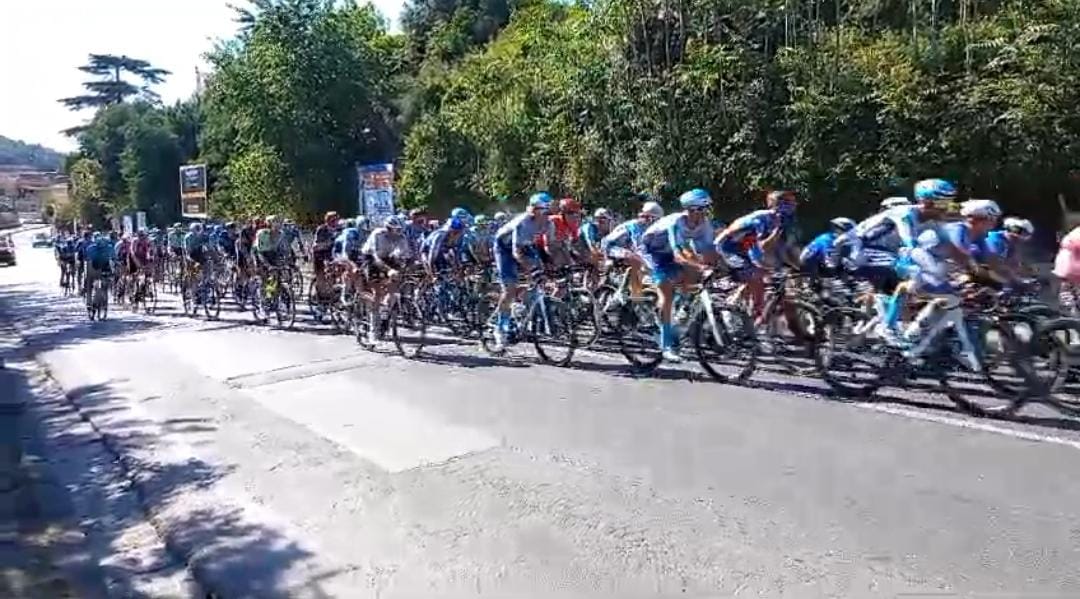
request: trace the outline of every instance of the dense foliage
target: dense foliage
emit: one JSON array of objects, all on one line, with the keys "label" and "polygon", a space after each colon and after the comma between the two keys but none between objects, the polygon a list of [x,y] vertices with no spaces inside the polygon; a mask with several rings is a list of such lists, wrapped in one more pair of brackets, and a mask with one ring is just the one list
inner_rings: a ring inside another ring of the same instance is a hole
[{"label": "dense foliage", "polygon": [[650,191],[667,198],[690,185],[708,186],[720,200],[722,214],[745,209],[766,187],[795,187],[810,201],[801,212],[811,221],[843,213],[860,217],[882,193],[905,192],[913,179],[936,175],[954,178],[974,195],[997,197],[1010,207],[1056,227],[1057,193],[1078,195],[1080,142],[1080,0],[802,0],[595,0],[573,4],[551,0],[413,0],[403,15],[403,34],[391,34],[371,7],[327,0],[257,0],[242,12],[238,34],[210,53],[214,69],[200,102],[187,105],[189,129],[179,129],[160,106],[130,102],[103,108],[96,119],[103,131],[80,139],[83,155],[101,168],[101,199],[110,209],[148,205],[147,195],[169,192],[152,168],[155,161],[195,158],[211,164],[212,210],[224,216],[279,212],[306,219],[330,207],[355,212],[356,163],[397,160],[401,202],[447,208],[461,202],[480,208],[542,188],[576,196],[592,205],[627,203],[634,192]]},{"label": "dense foliage", "polygon": [[0,136],[0,165],[25,166],[45,170],[57,170],[63,165],[63,156],[54,150],[38,145],[25,143],[20,141]]}]

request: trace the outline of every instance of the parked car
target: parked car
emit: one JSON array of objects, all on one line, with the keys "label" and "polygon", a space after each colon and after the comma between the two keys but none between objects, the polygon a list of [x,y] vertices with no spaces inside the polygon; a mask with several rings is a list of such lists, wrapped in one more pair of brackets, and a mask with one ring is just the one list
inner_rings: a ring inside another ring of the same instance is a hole
[{"label": "parked car", "polygon": [[32,238],[32,247],[36,248],[43,247],[50,247],[53,245],[52,240],[46,233],[35,233]]},{"label": "parked car", "polygon": [[4,264],[10,266],[16,265],[16,257],[14,244],[10,236],[0,237],[0,264]]}]

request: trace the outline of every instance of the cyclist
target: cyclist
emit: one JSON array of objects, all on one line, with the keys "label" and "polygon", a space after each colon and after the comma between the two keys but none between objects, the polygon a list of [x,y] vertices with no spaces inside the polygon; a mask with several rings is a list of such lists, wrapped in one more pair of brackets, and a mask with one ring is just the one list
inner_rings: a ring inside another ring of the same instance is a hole
[{"label": "cyclist", "polygon": [[[343,228],[333,241],[331,247],[331,258],[334,263],[343,267],[346,286],[342,286],[341,295],[342,304],[349,305],[348,292],[356,286],[363,264],[361,250],[363,246],[363,239],[361,233],[353,220],[339,221]],[[336,213],[332,213],[336,218]]]},{"label": "cyclist", "polygon": [[658,307],[661,319],[660,346],[664,359],[673,362],[682,362],[675,348],[676,339],[675,329],[672,323],[672,308],[675,285],[685,286],[692,278],[689,271],[704,271],[715,258],[713,246],[713,233],[708,214],[713,201],[706,190],[698,188],[683,193],[679,199],[682,211],[665,216],[648,227],[640,239],[646,265],[650,268],[658,293]]},{"label": "cyclist", "polygon": [[375,344],[378,338],[379,313],[381,309],[383,298],[391,295],[396,291],[402,271],[413,254],[405,230],[406,225],[401,218],[395,215],[387,218],[383,226],[375,229],[364,243],[361,250],[367,283],[371,289],[373,298],[368,339],[369,344]]},{"label": "cyclist", "polygon": [[184,244],[183,242],[185,234],[180,223],[174,223],[169,229],[167,235],[167,244],[172,255],[178,260],[182,259],[184,254]]},{"label": "cyclist", "polygon": [[370,234],[372,230],[372,224],[370,219],[367,216],[361,215],[355,219],[354,224],[355,228],[359,231],[362,244]]},{"label": "cyclist", "polygon": [[92,301],[91,291],[95,282],[100,278],[110,276],[113,271],[113,264],[116,260],[115,245],[110,238],[99,233],[95,233],[85,247],[86,277],[83,291],[88,303]]},{"label": "cyclist", "polygon": [[[975,199],[964,202],[960,208],[962,221],[948,223],[940,227],[925,228],[918,235],[916,247],[899,260],[898,269],[908,279],[899,286],[905,292],[925,295],[933,298],[905,330],[898,341],[905,345],[916,342],[940,309],[952,309],[959,305],[959,295],[951,280],[948,264],[951,262],[969,273],[977,273],[979,268],[972,255],[973,245],[979,244],[1001,216],[1001,211],[995,201]],[[962,351],[960,357],[973,367],[977,366],[977,360],[970,352]]]},{"label": "cyclist", "polygon": [[411,255],[418,255],[421,242],[428,232],[428,220],[426,212],[423,209],[417,208],[409,211],[408,216],[409,222],[404,225],[403,232],[408,241]]},{"label": "cyclist", "polygon": [[642,207],[636,218],[620,224],[601,239],[600,248],[603,255],[613,262],[621,262],[628,266],[628,281],[631,298],[636,300],[642,298],[642,270],[645,264],[640,251],[641,238],[649,226],[664,216],[664,211],[658,202],[648,201]]},{"label": "cyclist", "polygon": [[501,286],[494,333],[494,351],[504,350],[511,321],[510,316],[511,303],[517,294],[518,270],[519,264],[530,269],[539,266],[539,256],[534,245],[539,235],[549,239],[555,235],[552,226],[548,220],[547,213],[552,203],[552,197],[546,191],[532,194],[525,212],[511,219],[499,228],[494,236],[493,252],[495,256],[495,263]]},{"label": "cyclist", "polygon": [[466,230],[466,218],[472,218],[465,212],[457,217],[450,217],[442,226],[431,233],[421,245],[421,256],[425,270],[430,277],[434,278],[437,272],[448,270],[457,270],[460,265],[460,255]]},{"label": "cyclist", "polygon": [[612,216],[610,211],[606,208],[599,208],[594,212],[592,220],[583,222],[580,227],[579,233],[582,242],[594,256],[598,256],[602,255],[600,245],[603,238],[612,231]]},{"label": "cyclist", "polygon": [[737,300],[749,295],[753,314],[758,317],[764,306],[764,277],[767,258],[774,256],[784,257],[791,250],[788,241],[797,204],[794,191],[772,191],[766,195],[766,207],[738,218],[716,236],[714,244],[716,250],[731,271],[732,279],[744,284],[735,296]]},{"label": "cyclist", "polygon": [[551,243],[542,235],[537,238],[537,246],[544,252],[540,255],[547,257],[547,262],[555,266],[566,266],[572,264],[585,255],[580,241],[581,215],[582,209],[580,203],[571,198],[562,198],[558,204],[558,213],[551,215],[548,219],[553,228],[554,236]]},{"label": "cyclist", "polygon": [[142,270],[145,272],[153,259],[152,246],[146,230],[141,228],[136,234],[135,239],[131,241],[128,253],[128,274],[134,277]]},{"label": "cyclist", "polygon": [[889,340],[899,339],[897,326],[902,313],[905,287],[900,285],[909,262],[907,256],[916,245],[917,236],[926,228],[934,229],[956,197],[957,191],[953,184],[942,179],[927,179],[915,183],[915,204],[906,203],[884,210],[858,223],[852,231],[837,238],[835,245],[851,244],[851,262],[857,276],[870,282],[877,292],[875,308],[882,319],[877,331]]},{"label": "cyclist", "polygon": [[810,276],[815,285],[821,277],[831,277],[836,275],[845,257],[845,250],[850,248],[835,243],[837,238],[854,229],[856,224],[853,220],[845,217],[838,217],[830,220],[830,230],[817,236],[802,250],[799,259],[803,272]]},{"label": "cyclist", "polygon": [[[86,258],[86,252],[88,248],[93,242],[93,232],[88,228],[83,231],[80,239],[76,242],[77,278],[78,281],[84,282]],[[80,285],[80,293],[85,292],[85,285]]]},{"label": "cyclist", "polygon": [[207,248],[209,244],[209,240],[202,223],[196,222],[189,225],[189,231],[183,238],[184,255],[188,268],[188,272],[193,272],[196,266],[201,268],[200,277],[200,284],[205,281],[209,274],[209,270],[206,266],[209,259]]},{"label": "cyclist", "polygon": [[312,244],[312,257],[317,293],[321,296],[327,288],[326,281],[326,265],[333,257],[333,252],[339,218],[338,212],[333,211],[325,213],[323,223],[316,228]]},{"label": "cyclist", "polygon": [[491,251],[492,233],[489,220],[486,215],[476,215],[473,225],[466,230],[463,245],[462,257],[465,262],[481,266],[485,266],[491,262]]},{"label": "cyclist", "polygon": [[54,244],[54,250],[57,262],[61,268],[61,275],[60,286],[63,288],[67,278],[75,275],[76,269],[75,263],[78,252],[78,241],[75,237],[64,234],[62,234]]},{"label": "cyclist", "polygon": [[[1021,246],[1031,240],[1034,234],[1034,225],[1028,220],[1015,217],[1004,218],[1002,229],[990,231],[982,243],[973,248],[973,254],[976,260],[999,274],[1012,284],[1023,284],[1023,277],[1032,271],[1024,266],[1021,259]],[[984,279],[983,284],[994,284]]]},{"label": "cyclist", "polygon": [[265,275],[269,269],[281,265],[289,250],[287,237],[284,231],[281,218],[277,216],[267,216],[266,225],[256,231],[253,249],[256,266],[261,275]]}]

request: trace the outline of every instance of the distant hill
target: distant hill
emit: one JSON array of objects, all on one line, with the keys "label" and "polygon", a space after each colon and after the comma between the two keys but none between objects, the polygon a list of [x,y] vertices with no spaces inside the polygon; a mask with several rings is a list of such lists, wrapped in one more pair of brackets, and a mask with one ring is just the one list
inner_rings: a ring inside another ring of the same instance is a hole
[{"label": "distant hill", "polygon": [[64,163],[64,155],[51,149],[38,145],[30,144],[0,136],[0,165],[15,165],[31,167],[43,170],[59,170]]}]

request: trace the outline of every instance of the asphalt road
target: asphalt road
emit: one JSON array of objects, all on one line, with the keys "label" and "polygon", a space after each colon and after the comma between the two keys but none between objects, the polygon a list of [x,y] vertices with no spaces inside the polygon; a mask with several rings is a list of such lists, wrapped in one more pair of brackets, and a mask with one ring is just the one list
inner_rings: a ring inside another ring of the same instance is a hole
[{"label": "asphalt road", "polygon": [[618,359],[586,352],[571,370],[537,365],[524,349],[513,359],[490,359],[470,345],[441,345],[423,363],[360,350],[353,341],[300,321],[293,332],[252,327],[248,314],[225,313],[216,323],[186,319],[170,301],[153,318],[116,310],[105,323],[89,323],[79,301],[60,297],[51,250],[32,250],[22,234],[18,267],[0,270],[0,317],[16,327],[24,353],[37,359],[117,457],[154,530],[204,587],[228,597],[892,597],[905,594],[1080,597],[1080,432],[1076,423],[1035,407],[1021,424],[981,421],[954,413],[940,397],[897,393],[876,404],[827,400],[816,382],[766,375],[756,388],[717,385],[690,375],[694,367],[663,370],[651,378],[633,378]]}]

